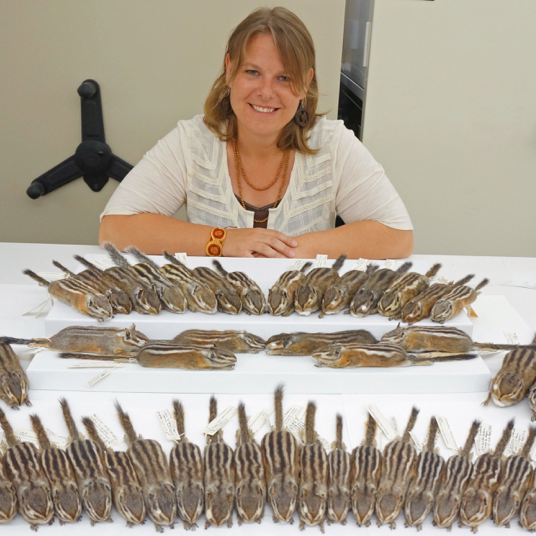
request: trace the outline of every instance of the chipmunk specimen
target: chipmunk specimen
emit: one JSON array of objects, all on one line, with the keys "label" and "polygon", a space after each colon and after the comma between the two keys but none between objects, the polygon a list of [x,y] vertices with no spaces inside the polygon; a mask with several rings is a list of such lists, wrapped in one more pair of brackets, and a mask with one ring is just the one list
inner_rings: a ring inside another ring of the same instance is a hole
[{"label": "chipmunk specimen", "polygon": [[266,313],[266,298],[257,283],[256,283],[243,272],[236,271],[230,273],[225,270],[219,261],[213,259],[213,264],[217,270],[237,291],[242,302],[242,309],[248,314],[260,315]]},{"label": "chipmunk specimen", "polygon": [[322,311],[319,315],[320,318],[327,314],[335,314],[349,306],[354,296],[361,286],[367,281],[369,277],[378,267],[377,265],[368,265],[366,272],[355,270],[351,270],[342,275],[333,285],[327,289],[322,298]]},{"label": "chipmunk specimen", "polygon": [[132,270],[117,266],[109,268],[103,271],[96,266],[79,255],[75,255],[74,258],[86,267],[95,271],[100,271],[109,283],[110,286],[119,288],[126,293],[130,300],[134,311],[140,314],[158,314],[161,310],[162,306],[157,294],[142,281],[138,279]]},{"label": "chipmunk specimen", "polygon": [[82,514],[82,503],[80,498],[74,470],[65,451],[57,447],[51,443],[39,418],[37,415],[31,415],[30,418],[33,429],[37,437],[40,450],[39,457],[43,471],[50,485],[52,498],[54,505],[55,511],[61,525],[65,523],[79,521]]},{"label": "chipmunk specimen", "polygon": [[332,450],[328,456],[329,473],[327,503],[327,513],[328,525],[332,522],[339,522],[344,526],[350,508],[351,458],[342,440],[343,422],[342,415],[336,415],[336,439],[332,446]]},{"label": "chipmunk specimen", "polygon": [[474,421],[471,426],[464,448],[459,450],[458,454],[450,457],[447,461],[443,476],[433,510],[434,519],[432,524],[450,530],[459,513],[462,498],[467,487],[472,470],[471,455],[471,450],[480,426],[480,421]]},{"label": "chipmunk specimen", "polygon": [[536,420],[536,381],[535,384],[534,382],[529,390],[528,396],[529,406],[532,412],[531,421],[532,421]]},{"label": "chipmunk specimen", "polygon": [[88,286],[77,280],[71,279],[64,279],[51,282],[47,281],[30,270],[24,270],[23,273],[38,282],[41,286],[45,286],[51,296],[63,302],[72,307],[81,313],[96,319],[101,322],[110,319],[113,315],[111,304],[106,296],[96,292]]},{"label": "chipmunk specimen", "polygon": [[298,270],[290,270],[283,273],[276,282],[269,290],[268,297],[268,310],[270,314],[277,316],[288,316],[295,310],[294,303],[296,289],[301,285],[305,278],[305,274],[312,264],[311,262],[307,262]]},{"label": "chipmunk specimen", "polygon": [[16,514],[18,505],[17,496],[15,488],[7,475],[2,456],[0,459],[0,523],[5,523],[10,521]]},{"label": "chipmunk specimen", "polygon": [[0,337],[0,398],[12,409],[20,409],[17,407],[24,403],[28,406],[32,405],[28,397],[29,385],[29,381],[25,372],[22,368],[17,356],[9,344]]},{"label": "chipmunk specimen", "polygon": [[[37,530],[38,525],[53,522],[54,510],[50,487],[47,479],[42,470],[37,449],[32,443],[20,442],[15,435],[3,411],[0,408],[0,425],[5,435],[5,440],[8,446],[3,461],[7,476],[13,485],[17,495],[19,512],[30,525],[31,530]],[[9,504],[12,501],[8,499]]]},{"label": "chipmunk specimen", "polygon": [[368,414],[365,437],[361,445],[357,447],[352,451],[351,458],[351,497],[352,509],[358,525],[370,526],[370,520],[375,510],[376,500],[381,475],[382,459],[381,451],[376,446],[375,436],[377,429],[377,424],[371,414]]},{"label": "chipmunk specimen", "polygon": [[184,411],[183,406],[178,400],[173,400],[174,416],[180,437],[170,452],[170,470],[175,489],[177,502],[178,514],[184,524],[184,528],[194,530],[197,526],[196,522],[204,510],[204,465],[201,450],[198,446],[190,442],[185,435]]},{"label": "chipmunk specimen", "polygon": [[476,300],[480,290],[489,283],[489,279],[483,279],[474,289],[465,285],[457,286],[435,303],[431,311],[430,317],[432,321],[443,323],[451,319]]},{"label": "chipmunk specimen", "polygon": [[200,346],[213,346],[236,353],[257,353],[266,348],[266,342],[258,336],[245,331],[241,331],[229,330],[225,331],[209,330],[185,330],[172,340],[178,343]]},{"label": "chipmunk specimen", "polygon": [[536,428],[530,426],[527,438],[520,453],[509,457],[504,465],[497,490],[493,500],[493,520],[495,524],[510,527],[510,521],[518,514],[521,504],[526,492],[533,486],[534,480],[534,471],[531,464],[531,459],[530,452],[536,437]]},{"label": "chipmunk specimen", "polygon": [[[533,479],[522,500],[521,506],[519,510],[519,522],[520,526],[529,531],[533,532],[536,528],[536,487],[534,487],[534,474]],[[531,426],[529,433],[530,434],[524,446],[522,453],[523,455],[527,450],[526,448],[528,443],[531,438],[533,428]],[[531,452],[529,447],[528,452]]]},{"label": "chipmunk specimen", "polygon": [[401,317],[402,322],[413,324],[425,318],[428,318],[435,303],[451,291],[458,286],[464,285],[472,279],[475,275],[471,274],[454,283],[437,283],[430,286],[405,304],[402,310]]},{"label": "chipmunk specimen", "polygon": [[316,404],[313,402],[309,402],[306,409],[305,426],[305,443],[301,450],[301,467],[299,491],[299,500],[298,507],[300,523],[300,529],[304,529],[306,525],[319,525],[322,533],[324,530],[324,521],[326,514],[327,497],[329,466],[327,455],[317,436],[314,428],[315,424]]},{"label": "chipmunk specimen", "polygon": [[71,413],[67,400],[63,398],[60,403],[64,419],[69,432],[69,439],[70,443],[66,450],[67,455],[73,467],[82,504],[90,519],[92,525],[101,521],[111,522],[112,495],[110,482],[103,461],[103,453],[99,447],[94,441],[82,439],[79,433]]},{"label": "chipmunk specimen", "polygon": [[534,346],[536,343],[536,335],[530,346],[521,346],[507,353],[503,360],[501,368],[491,381],[490,390],[487,398],[482,405],[487,405],[491,399],[499,407],[504,407],[516,404],[526,397],[531,387],[536,382],[536,349]]},{"label": "chipmunk specimen", "polygon": [[94,423],[89,417],[85,417],[81,420],[86,429],[90,439],[99,447],[103,454],[104,463],[106,467],[112,490],[113,502],[115,507],[123,518],[127,521],[127,526],[130,527],[136,524],[144,524],[146,513],[144,499],[140,484],[129,455],[125,452],[116,452],[106,446],[98,433]]},{"label": "chipmunk specimen", "polygon": [[132,303],[126,293],[117,287],[110,287],[108,282],[101,272],[89,269],[87,269],[77,274],[74,273],[58,262],[53,259],[53,264],[69,277],[79,281],[91,288],[96,292],[105,295],[109,300],[114,314],[129,314],[132,309]]},{"label": "chipmunk specimen", "polygon": [[[211,525],[219,527],[226,523],[228,527],[232,527],[232,518],[235,494],[235,462],[232,448],[224,442],[222,429],[215,434],[207,437],[207,443],[204,454],[205,464],[205,503],[206,529]],[[211,396],[209,411],[209,424],[217,417],[217,400]]]},{"label": "chipmunk specimen", "polygon": [[492,513],[492,501],[499,484],[499,480],[503,465],[501,458],[508,443],[514,427],[514,420],[512,419],[505,428],[497,445],[494,453],[490,452],[482,454],[475,462],[467,488],[463,496],[460,509],[460,517],[459,526],[468,525],[472,528],[472,532],[477,533],[479,525],[488,519]]},{"label": "chipmunk specimen", "polygon": [[298,487],[300,471],[300,455],[297,442],[291,432],[283,429],[283,388],[280,384],[276,389],[274,396],[275,410],[275,430],[267,433],[263,438],[261,444],[266,477],[268,501],[272,509],[274,522],[280,521],[293,523],[293,515],[296,508],[298,496]]},{"label": "chipmunk specimen", "polygon": [[27,345],[33,348],[45,348],[52,351],[79,352],[110,355],[128,357],[135,356],[141,347],[148,343],[149,339],[132,324],[129,328],[121,328],[93,326],[70,326],[61,330],[50,338],[23,339],[8,337],[0,337],[0,343],[5,342],[12,344],[20,344]]},{"label": "chipmunk specimen", "polygon": [[429,287],[430,281],[437,273],[442,265],[438,263],[433,265],[427,273],[423,275],[413,272],[406,273],[395,280],[384,293],[378,304],[378,311],[381,315],[386,316],[392,319],[400,318],[404,305],[409,301]]},{"label": "chipmunk specimen", "polygon": [[156,440],[148,440],[136,435],[132,424],[129,415],[124,412],[120,405],[116,401],[116,407],[119,421],[125,433],[125,439],[128,445],[128,452],[141,486],[142,491],[148,516],[155,525],[158,532],[163,532],[162,525],[168,525],[173,529],[176,514],[175,490],[173,485],[167,459],[161,446]]},{"label": "chipmunk specimen", "polygon": [[239,430],[237,432],[237,446],[235,452],[236,480],[236,506],[239,525],[243,521],[260,523],[264,514],[264,509],[266,501],[266,483],[261,449],[255,441],[252,433],[249,429],[244,405],[241,401],[238,407]]},{"label": "chipmunk specimen", "polygon": [[344,312],[356,317],[361,317],[376,313],[378,312],[378,303],[382,297],[384,292],[391,284],[395,280],[407,272],[412,266],[412,262],[405,262],[396,271],[386,268],[380,269],[371,274],[367,280],[355,294],[351,301],[349,311]]},{"label": "chipmunk specimen", "polygon": [[172,264],[166,264],[160,268],[161,273],[172,282],[180,287],[184,294],[187,300],[189,309],[194,312],[196,311],[211,314],[216,313],[218,303],[214,291],[206,284],[198,279],[196,275],[187,267],[171,255],[164,251],[163,255]]},{"label": "chipmunk specimen", "polygon": [[185,295],[179,287],[171,283],[161,272],[157,264],[133,247],[126,248],[127,253],[134,255],[139,262],[132,267],[128,262],[120,253],[113,244],[107,242],[102,245],[107,251],[114,262],[119,266],[130,270],[150,288],[154,289],[164,308],[170,312],[175,313],[182,313],[186,311],[187,307],[187,301]]},{"label": "chipmunk specimen", "polygon": [[266,353],[273,355],[312,355],[313,352],[325,346],[336,344],[357,343],[372,344],[378,341],[366,330],[349,330],[340,332],[328,333],[311,333],[299,332],[288,334],[284,333],[272,336],[266,343]]},{"label": "chipmunk specimen", "polygon": [[421,530],[423,522],[432,509],[434,502],[443,474],[445,466],[445,461],[437,452],[435,448],[435,441],[439,427],[436,418],[432,417],[429,428],[428,439],[426,444],[417,459],[416,470],[416,475],[409,488],[406,499],[405,510],[405,526],[416,526],[417,530]]},{"label": "chipmunk specimen", "polygon": [[411,442],[410,433],[415,424],[419,410],[414,407],[402,437],[393,440],[385,446],[382,459],[382,467],[376,505],[377,526],[388,523],[393,530],[396,526],[396,519],[404,506],[406,495],[409,487],[416,474],[416,463],[417,455],[414,447]]},{"label": "chipmunk specimen", "polygon": [[317,311],[321,308],[323,295],[339,278],[338,272],[346,259],[346,255],[340,255],[331,268],[314,268],[306,275],[302,283],[296,290],[294,300],[294,306],[297,313],[301,315],[307,316],[313,312]]},{"label": "chipmunk specimen", "polygon": [[242,303],[238,291],[223,277],[213,270],[207,267],[198,267],[193,270],[193,275],[210,287],[214,293],[216,297],[218,305],[218,311],[230,314],[237,314],[241,312],[242,308]]}]

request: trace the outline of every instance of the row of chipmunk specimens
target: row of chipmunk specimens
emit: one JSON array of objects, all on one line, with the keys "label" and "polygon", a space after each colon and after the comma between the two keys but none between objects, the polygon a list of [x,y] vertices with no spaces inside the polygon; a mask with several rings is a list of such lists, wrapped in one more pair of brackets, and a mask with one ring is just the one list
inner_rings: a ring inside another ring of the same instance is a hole
[{"label": "row of chipmunk specimens", "polygon": [[[517,516],[522,527],[528,530],[536,529],[536,491],[530,454],[536,435],[536,428],[530,427],[525,441],[518,453],[504,456],[514,428],[513,420],[508,423],[494,449],[480,454],[473,462],[471,451],[481,423],[474,421],[468,431],[464,447],[448,459],[441,457],[435,447],[439,427],[435,417],[431,417],[426,438],[419,453],[411,436],[420,410],[413,408],[402,434],[389,441],[381,451],[376,445],[377,424],[370,413],[365,426],[365,439],[350,453],[343,443],[343,419],[337,415],[335,426],[335,439],[329,450],[323,446],[315,430],[316,404],[310,401],[307,405],[303,430],[299,439],[286,428],[283,411],[283,390],[281,386],[274,391],[275,426],[257,443],[249,426],[244,403],[238,405],[238,428],[235,451],[224,441],[222,428],[211,427],[212,435],[207,435],[204,452],[186,437],[184,408],[179,401],[172,402],[178,435],[168,458],[158,441],[143,438],[124,409],[116,402],[116,412],[128,446],[127,452],[118,452],[106,446],[93,420],[87,417],[82,418],[89,440],[82,437],[66,399],[59,402],[70,437],[65,451],[51,442],[39,417],[31,414],[30,421],[40,448],[16,436],[4,412],[0,410],[0,422],[6,442],[0,464],[0,522],[8,522],[19,512],[32,528],[53,522],[55,515],[61,524],[78,521],[84,512],[93,524],[111,520],[112,505],[130,526],[143,523],[147,516],[159,531],[181,519],[185,529],[194,529],[204,513],[206,527],[232,525],[235,510],[239,523],[261,522],[268,504],[274,522],[293,523],[294,513],[298,515],[300,528],[317,525],[324,531],[324,522],[346,524],[349,515],[353,515],[358,525],[386,524],[395,529],[397,519],[403,514],[405,525],[420,528],[428,515],[438,527],[450,529],[456,520],[476,531],[481,524],[492,517],[494,523],[507,526]],[[216,399],[212,396],[209,407],[209,428],[219,419]]]},{"label": "row of chipmunk specimens", "polygon": [[370,264],[365,271],[351,270],[340,276],[339,272],[347,256],[341,255],[331,267],[310,268],[313,263],[307,262],[300,269],[285,271],[270,289],[267,298],[257,283],[242,271],[227,272],[220,261],[213,260],[216,271],[206,267],[198,267],[191,270],[173,256],[163,253],[169,263],[161,267],[134,247],[125,249],[139,262],[133,265],[110,242],[105,247],[116,266],[104,270],[80,256],[74,257],[88,269],[76,274],[54,260],[54,265],[66,274],[67,278],[50,282],[28,269],[23,272],[46,287],[51,296],[71,306],[80,312],[100,321],[110,319],[116,314],[129,314],[132,310],[141,314],[156,315],[163,309],[173,313],[193,312],[238,314],[242,311],[248,314],[258,315],[267,314],[287,316],[294,312],[306,316],[321,310],[319,318],[327,314],[334,314],[344,310],[357,318],[376,313],[412,324],[428,317],[441,324],[451,319],[476,300],[480,290],[489,282],[486,278],[474,288],[465,285],[475,276],[468,275],[458,281],[430,284],[442,265],[435,263],[425,275],[409,271],[412,262],[403,263],[396,271]]}]

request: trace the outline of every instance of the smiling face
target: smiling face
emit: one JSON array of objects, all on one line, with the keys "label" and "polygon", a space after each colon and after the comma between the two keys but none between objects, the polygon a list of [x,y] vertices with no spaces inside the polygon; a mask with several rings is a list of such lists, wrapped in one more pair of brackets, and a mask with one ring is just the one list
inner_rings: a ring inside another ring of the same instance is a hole
[{"label": "smiling face", "polygon": [[[292,119],[299,105],[299,101],[305,97],[305,92],[294,94],[289,76],[285,69],[274,41],[271,35],[263,34],[256,34],[249,41],[243,61],[236,71],[236,75],[231,79],[232,64],[228,54],[226,59],[227,84],[231,89],[230,98],[232,107],[237,119],[239,137],[251,136],[277,142],[284,128]],[[309,82],[314,74],[311,68]]]}]

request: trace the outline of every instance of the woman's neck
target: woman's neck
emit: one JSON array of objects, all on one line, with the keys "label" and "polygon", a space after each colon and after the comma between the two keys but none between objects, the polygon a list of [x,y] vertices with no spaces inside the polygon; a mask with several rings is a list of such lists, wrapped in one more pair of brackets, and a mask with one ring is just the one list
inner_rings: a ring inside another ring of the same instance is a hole
[{"label": "woman's neck", "polygon": [[239,151],[241,155],[247,158],[268,158],[277,154],[281,155],[281,150],[277,144],[279,140],[279,135],[268,138],[265,136],[256,136],[244,132],[239,129],[237,142]]}]

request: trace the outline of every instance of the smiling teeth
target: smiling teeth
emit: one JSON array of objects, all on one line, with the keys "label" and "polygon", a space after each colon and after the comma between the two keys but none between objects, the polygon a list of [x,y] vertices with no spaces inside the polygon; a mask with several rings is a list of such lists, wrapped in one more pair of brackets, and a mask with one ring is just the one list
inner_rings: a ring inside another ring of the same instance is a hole
[{"label": "smiling teeth", "polygon": [[276,109],[274,108],[263,108],[258,106],[252,105],[251,105],[255,110],[261,112],[266,113],[270,113],[274,111]]}]

